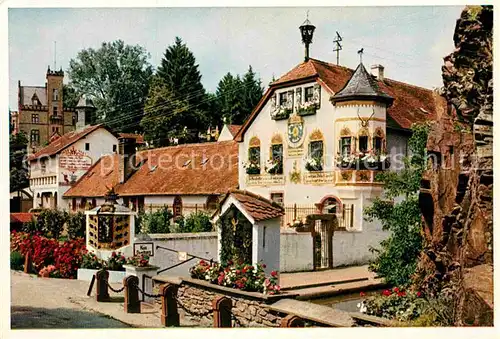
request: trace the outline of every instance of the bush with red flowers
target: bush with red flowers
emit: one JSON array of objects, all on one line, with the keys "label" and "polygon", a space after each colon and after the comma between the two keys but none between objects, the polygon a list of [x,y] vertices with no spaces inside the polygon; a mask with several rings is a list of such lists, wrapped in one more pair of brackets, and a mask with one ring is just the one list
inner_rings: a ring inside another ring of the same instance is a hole
[{"label": "bush with red flowers", "polygon": [[248,291],[260,292],[266,294],[274,294],[279,293],[280,287],[278,284],[278,273],[274,270],[269,277],[266,277],[264,270],[267,265],[260,263],[254,266],[248,263],[228,261],[226,265],[222,265],[201,260],[197,265],[191,267],[190,272],[192,278],[205,280],[218,285]]},{"label": "bush with red flowers", "polygon": [[128,258],[126,263],[129,265],[132,265],[136,267],[145,267],[150,266],[149,263],[149,256],[142,254],[138,254],[134,256],[129,258]]},{"label": "bush with red flowers", "polygon": [[[364,313],[371,315],[403,321],[409,321],[418,318],[426,308],[427,302],[422,297],[423,295],[421,291],[415,292],[406,291],[395,286],[393,289],[387,289],[382,291],[379,296],[373,296],[368,298],[359,304],[358,307]],[[360,292],[360,297],[364,296],[363,292]]]},{"label": "bush with red flowers", "polygon": [[51,270],[52,276],[66,278],[75,278],[77,270],[80,265],[82,256],[85,250],[85,245],[83,239],[77,239],[60,242],[54,239],[50,239],[37,234],[32,235],[27,233],[15,231],[11,233],[11,251],[19,251],[24,257],[30,252],[32,259],[33,267],[36,272],[40,272],[42,269],[53,265],[54,269]]}]

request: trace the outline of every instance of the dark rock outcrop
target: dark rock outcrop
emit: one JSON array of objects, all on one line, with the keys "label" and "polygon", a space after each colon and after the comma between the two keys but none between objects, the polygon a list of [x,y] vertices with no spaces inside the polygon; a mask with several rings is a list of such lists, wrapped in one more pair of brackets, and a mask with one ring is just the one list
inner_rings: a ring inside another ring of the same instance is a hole
[{"label": "dark rock outcrop", "polygon": [[[457,296],[456,324],[465,325],[473,312],[470,308],[493,307],[486,302],[485,291],[478,295],[474,290],[474,286],[464,284],[466,271],[480,265],[492,266],[493,262],[493,88],[492,71],[493,59],[492,44],[493,8],[489,6],[467,6],[457,21],[454,35],[455,51],[443,59],[445,63],[442,68],[444,85],[442,92],[448,103],[447,109],[437,113],[437,120],[430,131],[427,146],[430,157],[429,169],[423,175],[420,194],[420,203],[424,221],[425,247],[418,266],[416,285],[431,291],[438,291],[451,284],[459,285]],[[481,269],[475,279],[492,280],[492,270]],[[475,320],[486,326],[492,318],[487,316]],[[483,306],[477,306],[478,300],[484,300]]]}]

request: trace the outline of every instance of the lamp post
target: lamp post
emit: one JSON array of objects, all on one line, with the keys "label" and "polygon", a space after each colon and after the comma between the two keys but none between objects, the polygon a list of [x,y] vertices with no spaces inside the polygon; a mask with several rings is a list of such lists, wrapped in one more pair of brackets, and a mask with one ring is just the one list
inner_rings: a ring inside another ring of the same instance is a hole
[{"label": "lamp post", "polygon": [[309,46],[312,42],[313,34],[316,27],[310,23],[310,22],[307,18],[299,28],[301,33],[302,38],[302,42],[305,44],[305,59],[303,60],[307,61],[309,58]]}]

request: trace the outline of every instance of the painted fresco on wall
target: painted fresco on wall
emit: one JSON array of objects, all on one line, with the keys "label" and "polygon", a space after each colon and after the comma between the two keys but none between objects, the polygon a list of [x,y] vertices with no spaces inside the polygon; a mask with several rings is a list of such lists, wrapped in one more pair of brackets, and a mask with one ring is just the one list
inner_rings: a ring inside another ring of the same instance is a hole
[{"label": "painted fresco on wall", "polygon": [[82,151],[77,149],[73,146],[62,151],[59,157],[59,165],[63,178],[62,184],[66,185],[70,185],[76,181],[77,177],[76,172],[79,171],[85,171],[89,169],[92,165],[92,158]]}]

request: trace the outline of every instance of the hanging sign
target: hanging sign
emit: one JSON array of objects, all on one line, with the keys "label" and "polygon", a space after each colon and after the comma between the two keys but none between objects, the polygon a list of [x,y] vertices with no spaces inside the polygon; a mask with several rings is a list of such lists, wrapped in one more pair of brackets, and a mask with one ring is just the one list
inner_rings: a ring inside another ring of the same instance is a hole
[{"label": "hanging sign", "polygon": [[146,255],[150,257],[154,256],[154,244],[153,242],[149,242],[147,243],[135,243],[134,242],[133,247],[134,257],[135,255],[139,255],[141,254]]}]

